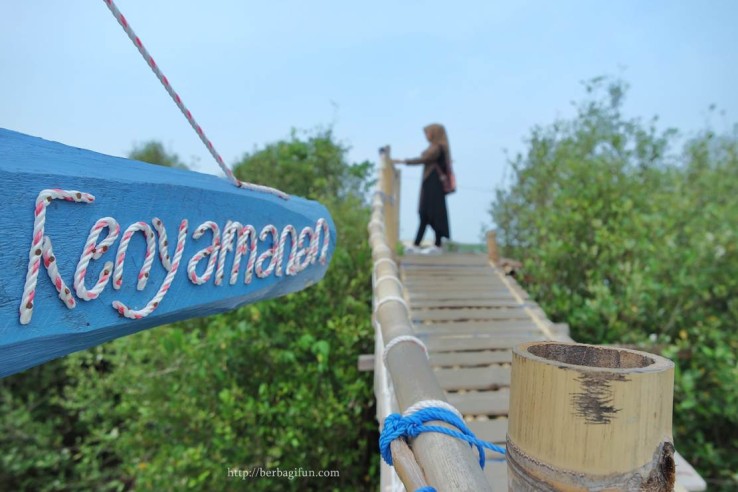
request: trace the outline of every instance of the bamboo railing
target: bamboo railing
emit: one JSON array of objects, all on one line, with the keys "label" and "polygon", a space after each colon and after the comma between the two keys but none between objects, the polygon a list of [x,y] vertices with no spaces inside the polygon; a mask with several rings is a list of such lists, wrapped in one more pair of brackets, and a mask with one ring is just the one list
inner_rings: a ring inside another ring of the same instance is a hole
[{"label": "bamboo railing", "polygon": [[[368,226],[374,266],[373,277],[373,290],[375,306],[374,319],[377,336],[375,359],[375,390],[377,398],[378,418],[381,428],[387,415],[393,411],[403,411],[418,402],[428,400],[446,400],[445,394],[438,382],[422,347],[414,343],[397,343],[387,355],[385,368],[383,362],[384,347],[396,337],[413,335],[413,330],[406,305],[401,300],[403,295],[396,259],[399,192],[398,174],[391,161],[389,147],[380,150],[380,163],[378,189],[372,200],[372,215]],[[423,485],[429,484],[437,489],[474,492],[491,490],[472,448],[466,443],[445,435],[436,433],[425,433],[413,440],[411,454],[397,440],[392,446],[395,469],[407,490],[413,491]],[[399,485],[385,475],[392,473],[383,462],[383,492]],[[433,425],[448,425],[442,422],[432,422]]]}]

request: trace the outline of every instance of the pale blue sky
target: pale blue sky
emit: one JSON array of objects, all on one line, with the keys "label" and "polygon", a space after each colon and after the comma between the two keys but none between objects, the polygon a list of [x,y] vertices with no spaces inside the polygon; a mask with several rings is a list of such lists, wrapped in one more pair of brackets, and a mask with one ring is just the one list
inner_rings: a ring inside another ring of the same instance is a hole
[{"label": "pale blue sky", "polygon": [[[430,122],[443,122],[449,131],[460,191],[449,199],[453,239],[476,242],[496,187],[501,185],[506,163],[503,149],[519,151],[531,127],[572,113],[571,102],[582,97],[580,81],[604,74],[621,75],[632,87],[625,106],[629,116],[660,116],[661,123],[691,133],[705,126],[708,105],[715,103],[727,116],[712,122],[720,129],[738,119],[738,1],[517,1],[404,1],[175,1],[118,0],[119,7],[228,163],[257,146],[288,136],[291,127],[304,128],[333,125],[337,136],[352,147],[351,160],[375,160],[377,147],[390,143],[397,158],[418,155],[425,145],[421,127]],[[114,155],[124,155],[135,142],[158,138],[200,172],[215,173],[219,170],[101,0],[0,0],[0,126],[72,145]],[[414,235],[420,169],[404,170],[401,224],[404,239]]]}]

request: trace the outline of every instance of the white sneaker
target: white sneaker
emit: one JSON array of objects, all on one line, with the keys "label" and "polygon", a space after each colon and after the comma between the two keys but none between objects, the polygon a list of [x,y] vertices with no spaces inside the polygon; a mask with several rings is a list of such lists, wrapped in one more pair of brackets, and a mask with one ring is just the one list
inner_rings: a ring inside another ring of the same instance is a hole
[{"label": "white sneaker", "polygon": [[442,254],[443,250],[439,247],[435,246],[429,246],[431,247],[424,248],[421,250],[421,254],[430,255],[438,255]]},{"label": "white sneaker", "polygon": [[422,249],[420,247],[413,245],[411,245],[404,248],[404,253],[407,254],[418,254],[422,253]]}]

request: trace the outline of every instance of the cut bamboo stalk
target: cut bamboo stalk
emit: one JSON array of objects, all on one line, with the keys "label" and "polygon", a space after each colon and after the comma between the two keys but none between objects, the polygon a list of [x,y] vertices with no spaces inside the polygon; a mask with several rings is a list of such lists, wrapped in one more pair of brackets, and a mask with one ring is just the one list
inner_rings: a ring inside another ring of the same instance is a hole
[{"label": "cut bamboo stalk", "polygon": [[675,477],[674,452],[672,437],[673,363],[662,357],[632,350],[555,342],[533,342],[520,345],[513,350],[513,357],[507,450],[509,491],[611,491],[618,490],[657,492],[673,490]]}]

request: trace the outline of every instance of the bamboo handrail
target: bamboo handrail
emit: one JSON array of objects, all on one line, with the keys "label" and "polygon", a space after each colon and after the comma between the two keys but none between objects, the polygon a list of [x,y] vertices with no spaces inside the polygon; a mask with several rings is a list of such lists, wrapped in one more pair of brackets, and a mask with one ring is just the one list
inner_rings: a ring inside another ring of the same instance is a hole
[{"label": "bamboo handrail", "polygon": [[[445,435],[425,432],[411,442],[412,451],[428,482],[439,490],[472,491],[488,491],[492,489],[478,463],[478,458],[467,443]],[[439,384],[422,347],[413,343],[399,343],[387,355],[387,370],[391,378],[400,412],[418,402],[426,400],[446,400],[445,393]],[[389,237],[398,237],[387,233],[388,224],[385,218],[386,202],[391,197],[398,196],[394,181],[396,175],[389,154],[389,148],[380,149],[380,165],[378,189],[372,201],[372,213],[368,228],[370,236],[375,278],[390,276],[399,279],[394,253],[395,243],[388,243]],[[398,336],[413,336],[414,331],[405,305],[400,300],[404,294],[398,282],[382,282],[374,285],[374,299],[378,308],[375,315],[385,345]],[[407,483],[401,473],[401,477],[408,490],[415,490],[414,483]],[[392,212],[397,215],[398,207],[392,206]],[[434,425],[448,425],[441,422],[433,422]],[[381,360],[382,354],[377,352],[376,357]],[[380,304],[381,300],[394,297],[387,301]]]}]

